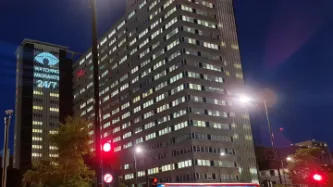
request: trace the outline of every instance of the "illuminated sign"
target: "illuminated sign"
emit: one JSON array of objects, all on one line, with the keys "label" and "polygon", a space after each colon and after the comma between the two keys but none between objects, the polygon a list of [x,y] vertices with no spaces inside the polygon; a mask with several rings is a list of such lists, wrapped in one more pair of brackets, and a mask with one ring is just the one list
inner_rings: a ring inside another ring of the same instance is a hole
[{"label": "illuminated sign", "polygon": [[46,52],[43,52],[41,53],[36,56],[35,57],[35,61],[41,64],[50,66],[54,66],[58,64],[59,63],[59,59],[57,57],[50,53]]},{"label": "illuminated sign", "polygon": [[[50,53],[46,52],[43,52],[35,56],[34,60],[38,63],[44,67],[36,66],[34,66],[34,77],[36,81],[37,87],[44,88],[50,88],[54,89],[57,88],[59,79],[59,71],[58,69],[54,69],[53,66],[55,66],[59,63],[59,59],[57,57]],[[50,66],[49,67],[45,67],[46,66]]]}]

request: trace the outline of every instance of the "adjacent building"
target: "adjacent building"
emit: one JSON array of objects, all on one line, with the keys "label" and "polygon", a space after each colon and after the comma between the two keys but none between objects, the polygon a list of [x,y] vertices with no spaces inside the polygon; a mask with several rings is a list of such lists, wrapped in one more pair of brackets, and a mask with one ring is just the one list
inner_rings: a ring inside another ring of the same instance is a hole
[{"label": "adjacent building", "polygon": [[72,85],[72,61],[68,56],[67,47],[60,46],[35,40],[25,39],[18,48],[16,53],[17,59],[16,101],[15,116],[14,159],[14,168],[23,169],[29,168],[34,161],[49,157],[57,157],[57,147],[49,144],[48,137],[49,134],[57,133],[57,129],[66,116],[72,115],[72,108],[73,98],[71,93]]},{"label": "adjacent building", "polygon": [[[127,13],[99,41],[100,100],[101,132],[102,139],[111,141],[115,152],[121,154],[122,176],[129,183],[144,183],[147,176],[155,176],[164,182],[258,182],[256,162],[251,127],[248,112],[234,99],[244,85],[232,0],[128,0]],[[74,113],[88,120],[93,120],[94,112],[93,77],[91,52],[89,51],[74,64],[73,88],[74,92]],[[135,152],[136,148],[140,148],[141,152]],[[89,133],[94,136],[93,130]]]},{"label": "adjacent building", "polygon": [[[278,148],[278,151],[280,158],[276,158],[276,154],[274,153],[274,149],[270,147],[265,147],[257,146],[256,149],[257,162],[259,167],[260,181],[263,184],[267,184],[267,182],[271,182],[273,184],[281,184],[281,182],[284,184],[291,184],[288,174],[288,170],[286,168],[291,160],[288,161],[288,158],[292,159],[291,155],[295,154],[297,150],[301,149],[308,148],[316,147],[321,149],[321,153],[318,160],[324,165],[332,165],[331,153],[330,155],[328,144],[324,142],[315,140],[309,140],[307,141],[301,142],[293,144],[287,147],[282,148]],[[282,168],[280,159],[282,159],[284,168]]]}]

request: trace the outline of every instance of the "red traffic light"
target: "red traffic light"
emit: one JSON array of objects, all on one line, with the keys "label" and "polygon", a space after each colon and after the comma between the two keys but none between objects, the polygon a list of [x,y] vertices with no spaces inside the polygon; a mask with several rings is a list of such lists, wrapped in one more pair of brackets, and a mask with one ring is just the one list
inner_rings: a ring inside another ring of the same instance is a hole
[{"label": "red traffic light", "polygon": [[158,179],[157,178],[153,178],[153,183],[157,183],[158,181]]},{"label": "red traffic light", "polygon": [[110,152],[111,150],[111,143],[107,142],[103,144],[102,149],[104,152]]},{"label": "red traffic light", "polygon": [[109,184],[110,183],[113,181],[113,176],[111,174],[107,173],[105,174],[104,174],[103,178],[104,182]]},{"label": "red traffic light", "polygon": [[313,180],[314,180],[319,182],[323,180],[323,179],[322,175],[318,174],[315,174],[312,176]]}]

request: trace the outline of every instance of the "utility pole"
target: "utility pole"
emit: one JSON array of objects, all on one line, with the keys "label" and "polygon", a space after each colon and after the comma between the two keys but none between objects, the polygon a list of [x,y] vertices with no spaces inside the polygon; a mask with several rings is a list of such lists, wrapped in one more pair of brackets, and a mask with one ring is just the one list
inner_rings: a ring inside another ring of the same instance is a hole
[{"label": "utility pole", "polygon": [[97,44],[98,46],[97,36],[96,5],[96,0],[90,0],[91,5],[92,27],[92,52],[93,74],[94,96],[94,129],[95,151],[96,167],[97,185],[99,186],[103,186],[103,181],[101,171],[102,164],[101,160],[100,135],[100,127],[99,96],[99,76],[98,55],[98,51]]},{"label": "utility pole", "polygon": [[4,119],[5,130],[4,143],[4,148],[3,152],[4,152],[3,156],[3,160],[2,177],[2,187],[6,187],[7,173],[7,168],[8,162],[7,164],[8,150],[8,141],[9,131],[11,116],[13,112],[13,110],[6,110],[5,112],[7,116]]}]

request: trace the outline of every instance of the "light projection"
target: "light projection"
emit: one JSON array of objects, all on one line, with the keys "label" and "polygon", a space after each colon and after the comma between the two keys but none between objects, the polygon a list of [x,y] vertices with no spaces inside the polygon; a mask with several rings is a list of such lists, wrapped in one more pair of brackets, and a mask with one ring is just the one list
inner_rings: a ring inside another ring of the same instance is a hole
[{"label": "light projection", "polygon": [[37,62],[34,67],[34,77],[36,86],[40,88],[56,89],[58,87],[59,77],[59,70],[57,66],[59,62],[58,58],[52,54],[47,52],[43,52],[35,56],[34,61]]}]

